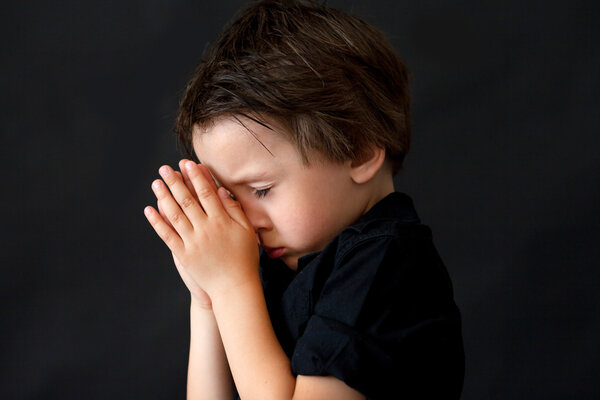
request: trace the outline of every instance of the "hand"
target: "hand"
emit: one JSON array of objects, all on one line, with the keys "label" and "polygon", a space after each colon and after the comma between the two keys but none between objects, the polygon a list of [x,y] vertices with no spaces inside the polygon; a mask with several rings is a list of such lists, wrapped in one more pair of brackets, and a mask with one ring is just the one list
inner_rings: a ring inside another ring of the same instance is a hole
[{"label": "hand", "polygon": [[159,203],[162,215],[151,207],[145,209],[146,216],[157,233],[171,250],[182,268],[188,274],[181,277],[185,280],[191,280],[211,297],[215,294],[225,292],[248,281],[249,275],[258,275],[258,248],[256,235],[245,215],[239,203],[232,199],[223,187],[216,190],[206,166],[183,160],[185,166],[182,170],[187,174],[193,190],[188,187],[180,176],[168,166],[161,167],[160,173],[168,187],[159,179],[154,182],[153,187]]},{"label": "hand", "polygon": [[[212,307],[212,303],[208,294],[197,285],[189,275],[173,252],[172,254],[173,259],[177,270],[195,302],[199,307],[210,310]],[[191,194],[196,193],[184,167],[185,160],[180,160],[179,165],[182,172],[176,171],[178,178],[183,180]],[[160,201],[157,201],[157,207],[160,214],[165,221],[172,227],[161,206]],[[214,180],[210,179],[210,181],[214,189],[217,190]]]}]

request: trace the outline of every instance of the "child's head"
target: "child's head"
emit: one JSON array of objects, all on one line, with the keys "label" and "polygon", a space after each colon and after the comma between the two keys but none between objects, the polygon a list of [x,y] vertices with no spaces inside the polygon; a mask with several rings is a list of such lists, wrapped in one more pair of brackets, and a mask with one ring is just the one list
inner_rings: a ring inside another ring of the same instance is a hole
[{"label": "child's head", "polygon": [[219,38],[189,84],[180,107],[176,128],[188,152],[193,148],[196,155],[210,170],[217,182],[227,188],[239,200],[263,247],[271,257],[281,258],[289,267],[295,268],[300,257],[323,249],[335,236],[393,189],[392,173],[398,170],[408,149],[410,133],[407,70],[380,32],[358,19],[309,1],[265,1],[249,7]]},{"label": "child's head", "polygon": [[296,147],[281,133],[286,130],[275,121],[269,121],[268,127],[245,117],[224,117],[216,118],[204,133],[200,127],[196,126],[193,141],[193,145],[197,156],[210,171],[217,183],[230,191],[240,203],[262,246],[270,257],[279,258],[291,268],[295,270],[299,257],[322,250],[333,238],[363,214],[378,200],[393,190],[391,172],[381,168],[385,159],[384,149],[376,149],[370,158],[355,166],[351,161],[337,162],[322,160],[306,165]]},{"label": "child's head", "polygon": [[210,50],[189,84],[181,103],[176,123],[176,130],[187,151],[192,154],[192,138],[195,125],[207,127],[222,116],[246,116],[262,122],[273,119],[286,129],[281,131],[298,151],[307,165],[315,152],[334,162],[352,161],[359,162],[367,158],[374,148],[385,149],[387,158],[394,173],[400,169],[405,155],[408,151],[410,138],[408,71],[391,46],[380,32],[360,19],[309,1],[263,1],[251,5],[223,32]]}]

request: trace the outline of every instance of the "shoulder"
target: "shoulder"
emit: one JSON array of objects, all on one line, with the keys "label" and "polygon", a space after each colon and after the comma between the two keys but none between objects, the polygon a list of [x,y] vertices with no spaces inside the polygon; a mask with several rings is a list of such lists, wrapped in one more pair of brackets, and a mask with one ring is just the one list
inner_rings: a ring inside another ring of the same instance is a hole
[{"label": "shoulder", "polygon": [[336,239],[341,259],[347,252],[359,249],[367,250],[371,246],[376,246],[380,243],[393,242],[401,243],[416,239],[431,241],[431,230],[421,223],[411,198],[403,193],[394,192],[382,199],[362,216],[353,224],[342,231]]},{"label": "shoulder", "polygon": [[315,301],[328,296],[333,303],[350,295],[354,296],[352,301],[360,302],[364,297],[375,291],[391,291],[397,298],[401,293],[408,297],[418,289],[432,297],[442,298],[447,301],[452,301],[452,288],[446,269],[434,245],[430,228],[422,224],[415,210],[412,200],[407,195],[395,192],[389,195],[379,202],[353,224],[345,229],[321,252],[303,260],[302,275],[311,285],[312,295]]},{"label": "shoulder", "polygon": [[[338,238],[335,260],[337,267],[346,264],[351,264],[364,254],[370,254],[375,259],[368,259],[369,262],[362,265],[375,267],[381,263],[398,262],[407,257],[411,258],[417,254],[437,253],[433,245],[431,229],[417,221],[406,222],[393,218],[380,218],[351,226],[343,231]],[[390,256],[397,257],[391,260]]]},{"label": "shoulder", "polygon": [[[428,226],[422,224],[417,214],[412,201],[407,195],[400,193],[393,193],[382,200],[354,224],[342,231],[333,245],[335,249],[332,274],[337,270],[347,270],[365,277],[371,276],[375,284],[392,276],[396,278],[390,281],[399,286],[414,285],[419,282],[430,286],[432,281],[442,281],[449,287],[450,282],[444,265],[433,243],[432,232]],[[384,284],[391,283],[384,280]]]},{"label": "shoulder", "polygon": [[[437,314],[454,307],[453,292],[451,281],[445,266],[434,245],[430,229],[419,222],[404,222],[393,218],[375,220],[358,227],[354,226],[347,229],[339,236],[335,252],[329,259],[331,263],[330,271],[319,293],[315,312],[336,311],[351,326],[375,324],[379,318],[394,318],[394,325],[403,325]],[[343,313],[339,307],[343,305]]]},{"label": "shoulder", "polygon": [[[415,213],[394,210],[390,213],[383,213],[392,207],[389,201],[386,207],[382,207],[343,231],[332,243],[307,266],[313,277],[310,292],[311,316],[297,344],[292,363],[294,371],[301,374],[334,375],[370,397],[376,398],[394,389],[394,382],[400,380],[408,392],[415,394],[421,390],[426,396],[443,393],[461,393],[463,360],[459,312],[454,302],[451,282],[445,267],[434,246],[430,229],[421,223]],[[430,387],[431,393],[423,389],[425,384],[438,381],[439,387]]]}]

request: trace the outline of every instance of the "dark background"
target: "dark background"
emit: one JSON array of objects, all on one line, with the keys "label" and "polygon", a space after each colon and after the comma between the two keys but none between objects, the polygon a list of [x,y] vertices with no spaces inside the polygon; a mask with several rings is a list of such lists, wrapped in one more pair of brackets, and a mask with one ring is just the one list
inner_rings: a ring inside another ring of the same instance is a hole
[{"label": "dark background", "polygon": [[[180,94],[206,46],[243,2],[239,1],[170,1],[24,2],[0,1],[0,89],[2,258],[0,324],[0,399],[31,399],[184,398],[189,334],[188,316],[189,296],[172,264],[169,253],[147,223],[141,210],[154,199],[149,186],[162,162],[174,165],[180,156],[171,127]],[[598,134],[600,97],[598,1],[337,1],[330,4],[361,16],[384,31],[412,70],[414,142],[403,173],[397,178],[397,189],[412,195],[423,220],[434,229],[435,240],[454,281],[456,299],[462,311],[467,364],[463,399],[600,399],[600,274],[597,267],[600,254],[600,163]]]}]

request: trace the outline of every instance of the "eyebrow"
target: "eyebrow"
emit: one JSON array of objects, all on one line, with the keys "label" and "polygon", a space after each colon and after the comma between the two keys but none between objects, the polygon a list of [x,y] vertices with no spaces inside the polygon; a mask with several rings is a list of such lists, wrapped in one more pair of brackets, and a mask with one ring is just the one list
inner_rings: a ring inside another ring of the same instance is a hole
[{"label": "eyebrow", "polygon": [[248,184],[254,182],[265,181],[266,175],[268,174],[264,173],[258,173],[256,174],[250,174],[246,176],[243,176],[230,182],[229,181],[229,185],[234,186],[240,186]]},{"label": "eyebrow", "polygon": [[[226,186],[240,186],[248,184],[252,182],[264,181],[268,174],[267,172],[260,172],[258,173],[251,173],[246,176],[243,176],[237,179],[229,181]],[[212,177],[217,185],[217,187],[221,187],[221,186],[225,187],[224,182],[214,175],[212,171],[209,170]]]}]

